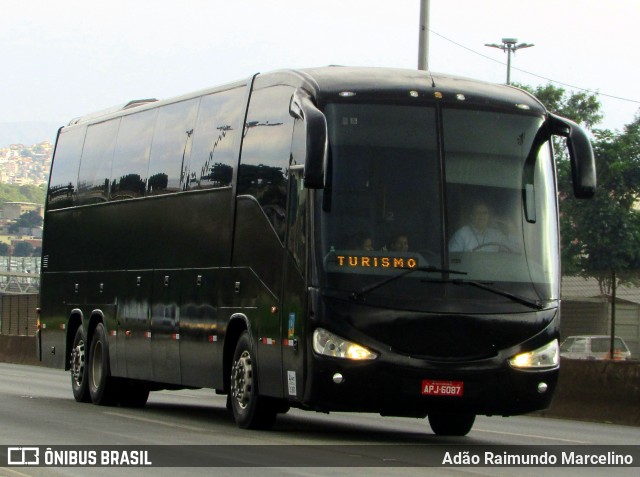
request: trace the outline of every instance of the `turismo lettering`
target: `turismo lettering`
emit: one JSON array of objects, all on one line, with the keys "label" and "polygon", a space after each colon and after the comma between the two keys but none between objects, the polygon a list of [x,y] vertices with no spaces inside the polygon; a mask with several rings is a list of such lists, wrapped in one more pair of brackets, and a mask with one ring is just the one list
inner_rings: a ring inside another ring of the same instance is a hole
[{"label": "turismo lettering", "polygon": [[343,267],[353,267],[388,268],[417,268],[418,262],[415,258],[399,257],[358,256],[346,255],[337,255],[338,266]]}]

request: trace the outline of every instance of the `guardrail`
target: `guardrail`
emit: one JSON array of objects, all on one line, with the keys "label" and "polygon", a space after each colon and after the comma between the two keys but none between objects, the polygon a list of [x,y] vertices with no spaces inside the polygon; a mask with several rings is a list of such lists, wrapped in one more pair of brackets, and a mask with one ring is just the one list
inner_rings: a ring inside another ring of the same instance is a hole
[{"label": "guardrail", "polygon": [[40,275],[36,273],[19,272],[11,271],[0,271],[0,293],[5,294],[24,294],[39,293],[40,281]]},{"label": "guardrail", "polygon": [[11,294],[38,293],[39,291],[40,281],[41,257],[30,257],[0,256],[0,294]]}]

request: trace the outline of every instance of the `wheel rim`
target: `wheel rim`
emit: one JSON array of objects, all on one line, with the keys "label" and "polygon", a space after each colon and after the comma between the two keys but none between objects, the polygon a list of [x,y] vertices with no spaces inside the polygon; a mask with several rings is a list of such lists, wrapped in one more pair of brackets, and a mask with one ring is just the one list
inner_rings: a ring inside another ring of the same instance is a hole
[{"label": "wheel rim", "polygon": [[246,409],[250,401],[252,386],[252,366],[251,357],[249,351],[245,350],[238,359],[238,360],[233,363],[231,377],[231,394],[237,405],[242,409]]},{"label": "wheel rim", "polygon": [[91,355],[91,371],[92,377],[91,381],[94,389],[98,389],[100,385],[102,378],[102,359],[103,361],[102,352],[102,343],[99,341],[97,341],[94,346]]},{"label": "wheel rim", "polygon": [[73,349],[71,355],[70,365],[72,377],[74,382],[78,387],[82,385],[85,363],[85,345],[83,340],[80,340]]}]

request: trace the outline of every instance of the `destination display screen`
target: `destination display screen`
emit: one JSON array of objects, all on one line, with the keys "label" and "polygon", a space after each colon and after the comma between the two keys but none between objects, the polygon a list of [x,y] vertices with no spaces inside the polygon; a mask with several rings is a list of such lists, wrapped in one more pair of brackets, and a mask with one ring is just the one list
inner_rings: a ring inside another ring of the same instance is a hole
[{"label": "destination display screen", "polygon": [[348,250],[338,250],[329,253],[325,259],[325,264],[328,271],[332,272],[355,273],[364,273],[383,274],[388,271],[415,269],[421,267],[425,267],[429,265],[425,259],[418,253],[403,253],[383,251],[374,251],[363,253],[362,251]]}]

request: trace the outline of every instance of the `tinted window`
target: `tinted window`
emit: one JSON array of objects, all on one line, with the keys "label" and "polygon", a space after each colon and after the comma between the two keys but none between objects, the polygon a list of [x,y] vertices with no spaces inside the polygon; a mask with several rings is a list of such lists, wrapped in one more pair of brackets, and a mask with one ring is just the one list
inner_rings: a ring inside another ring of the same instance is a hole
[{"label": "tinted window", "polygon": [[203,97],[201,101],[193,139],[191,158],[186,172],[187,180],[186,189],[194,189],[231,186],[233,173],[238,161],[238,147],[242,124],[245,87],[216,93]]},{"label": "tinted window", "polygon": [[306,202],[307,194],[303,184],[302,174],[302,170],[292,173],[290,180],[289,221],[288,227],[289,231],[287,246],[300,270],[305,270],[306,266]]},{"label": "tinted window", "polygon": [[183,190],[184,177],[191,150],[192,137],[194,132],[194,125],[197,112],[198,98],[168,105],[159,109],[152,145],[148,176],[147,193],[152,194],[160,194],[175,191]]},{"label": "tinted window", "polygon": [[609,351],[610,345],[610,340],[605,338],[593,338],[591,341],[591,348],[592,352],[605,352]]},{"label": "tinted window", "polygon": [[111,190],[110,195],[111,199],[124,199],[144,196],[147,183],[148,162],[151,148],[151,143],[158,110],[155,109],[123,117],[117,141],[111,178]]},{"label": "tinted window", "polygon": [[[442,235],[439,172],[436,132],[436,116],[434,108],[398,105],[358,104],[329,104],[326,108],[330,139],[329,185],[325,190],[326,250],[367,250],[405,252],[394,245],[398,240],[407,243],[410,252],[425,251],[424,261],[432,266],[440,261]],[[362,268],[363,275],[369,272]]]},{"label": "tinted window", "polygon": [[587,341],[584,339],[577,339],[573,344],[570,349],[571,352],[586,352],[587,350]]},{"label": "tinted window", "polygon": [[[607,338],[591,338],[591,351],[600,353],[605,352],[609,352],[611,343],[610,338],[606,337]],[[614,338],[614,350],[627,351],[627,348],[623,341],[619,338]]]},{"label": "tinted window", "polygon": [[120,119],[110,121],[88,126],[87,133],[80,168],[78,183],[80,204],[97,203],[107,201],[109,197],[109,180],[111,176],[112,163]]},{"label": "tinted window", "polygon": [[79,168],[86,128],[82,127],[64,131],[59,136],[56,148],[50,180],[50,185],[48,193],[48,209],[54,209],[73,206],[77,190],[78,168]]},{"label": "tinted window", "polygon": [[576,339],[570,338],[566,339],[561,345],[561,351],[566,352],[570,351],[573,344],[574,344],[575,340]]},{"label": "tinted window", "polygon": [[289,113],[289,105],[293,88],[285,86],[276,86],[253,92],[246,124],[238,183],[238,194],[252,195],[257,199],[281,240],[284,241],[284,235],[286,214],[287,180],[292,138],[293,120]]}]

